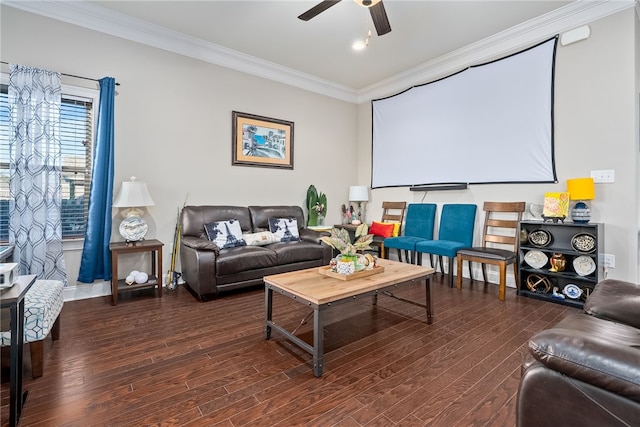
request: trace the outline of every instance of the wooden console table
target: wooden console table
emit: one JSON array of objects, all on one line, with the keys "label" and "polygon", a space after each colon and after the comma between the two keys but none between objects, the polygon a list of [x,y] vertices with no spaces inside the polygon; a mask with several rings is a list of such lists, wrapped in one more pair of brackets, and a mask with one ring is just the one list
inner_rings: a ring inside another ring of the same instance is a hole
[{"label": "wooden console table", "polygon": [[[112,258],[112,276],[111,280],[112,296],[112,305],[117,305],[118,297],[118,292],[127,292],[149,288],[158,287],[158,296],[162,298],[162,282],[160,278],[162,270],[162,251],[163,243],[155,239],[129,243],[125,242],[112,242],[109,246]],[[139,253],[141,252],[151,252],[151,273],[148,278],[147,282],[140,284],[135,283],[130,285],[125,282],[125,279],[118,279],[118,258],[119,254]]]}]

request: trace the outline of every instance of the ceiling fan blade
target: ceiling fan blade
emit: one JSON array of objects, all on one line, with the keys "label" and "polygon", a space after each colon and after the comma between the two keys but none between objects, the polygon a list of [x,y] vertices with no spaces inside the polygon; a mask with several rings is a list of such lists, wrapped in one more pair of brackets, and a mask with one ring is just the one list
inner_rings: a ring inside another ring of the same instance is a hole
[{"label": "ceiling fan blade", "polygon": [[338,3],[341,0],[324,0],[319,3],[315,6],[298,16],[298,18],[304,21],[308,21],[324,11]]},{"label": "ceiling fan blade", "polygon": [[391,29],[386,12],[385,8],[382,1],[381,1],[370,7],[369,6],[371,16],[378,35],[379,36],[389,33]]}]

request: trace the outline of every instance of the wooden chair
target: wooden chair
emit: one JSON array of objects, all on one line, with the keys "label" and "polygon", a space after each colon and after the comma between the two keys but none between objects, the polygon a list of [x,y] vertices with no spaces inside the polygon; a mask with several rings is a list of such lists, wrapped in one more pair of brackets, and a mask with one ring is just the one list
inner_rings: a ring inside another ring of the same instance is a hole
[{"label": "wooden chair", "polygon": [[[382,203],[383,211],[381,221],[384,222],[396,222],[400,224],[400,230],[402,229],[407,203],[405,202],[392,202],[386,201]],[[378,258],[387,258],[384,243],[385,237],[379,236],[374,236],[373,242],[369,245],[378,248]]]},{"label": "wooden chair", "polygon": [[482,246],[458,250],[457,256],[457,288],[461,290],[463,260],[467,260],[469,264],[470,279],[473,281],[471,266],[472,261],[481,263],[484,282],[487,283],[486,264],[497,265],[499,269],[499,300],[505,300],[506,284],[506,269],[509,264],[513,264],[516,284],[518,283],[518,271],[517,258],[519,237],[517,231],[518,225],[526,206],[525,202],[484,202],[485,218],[483,232]]}]

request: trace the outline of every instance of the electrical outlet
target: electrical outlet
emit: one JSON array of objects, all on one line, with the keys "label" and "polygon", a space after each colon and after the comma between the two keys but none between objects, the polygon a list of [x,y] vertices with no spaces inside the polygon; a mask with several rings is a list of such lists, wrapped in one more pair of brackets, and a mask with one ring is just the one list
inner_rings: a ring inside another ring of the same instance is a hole
[{"label": "electrical outlet", "polygon": [[604,267],[611,268],[615,268],[615,255],[611,254],[605,254],[607,253],[603,254],[602,255],[602,263]]},{"label": "electrical outlet", "polygon": [[615,183],[615,174],[614,170],[591,170],[591,176],[594,180],[594,183]]}]

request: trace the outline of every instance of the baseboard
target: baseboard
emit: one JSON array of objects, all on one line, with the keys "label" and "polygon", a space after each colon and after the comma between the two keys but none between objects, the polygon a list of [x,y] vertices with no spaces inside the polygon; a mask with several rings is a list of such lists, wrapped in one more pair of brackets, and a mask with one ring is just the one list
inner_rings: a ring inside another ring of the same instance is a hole
[{"label": "baseboard", "polygon": [[[107,296],[111,295],[111,281],[103,281],[101,282],[96,282],[89,284],[79,284],[68,286],[64,288],[63,298],[65,302]],[[166,280],[167,274],[162,274],[162,286],[166,288]],[[185,284],[181,277],[178,280],[178,285]]]}]

